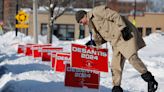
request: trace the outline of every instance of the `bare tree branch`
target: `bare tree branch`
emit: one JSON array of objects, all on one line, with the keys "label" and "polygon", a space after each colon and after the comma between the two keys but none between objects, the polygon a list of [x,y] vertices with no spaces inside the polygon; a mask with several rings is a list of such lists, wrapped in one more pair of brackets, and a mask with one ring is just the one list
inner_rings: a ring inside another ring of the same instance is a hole
[{"label": "bare tree branch", "polygon": [[[68,3],[72,0],[52,0],[54,1],[50,0],[49,1],[49,23],[48,30],[49,28],[48,33],[48,38],[47,36],[48,40],[47,38],[48,42],[48,43],[52,43],[52,39],[53,29],[53,24],[55,20],[59,17],[64,14],[64,13],[67,9],[70,3]],[[61,7],[65,7],[64,10],[61,10]],[[55,8],[57,8],[56,12],[55,13]]]},{"label": "bare tree branch", "polygon": [[53,3],[53,6],[52,8],[54,11],[55,7],[57,7],[58,3],[59,2],[55,0]]},{"label": "bare tree branch", "polygon": [[53,18],[53,22],[55,20],[62,15],[63,15],[66,10],[65,8],[61,13],[57,13],[59,14],[57,15]]}]

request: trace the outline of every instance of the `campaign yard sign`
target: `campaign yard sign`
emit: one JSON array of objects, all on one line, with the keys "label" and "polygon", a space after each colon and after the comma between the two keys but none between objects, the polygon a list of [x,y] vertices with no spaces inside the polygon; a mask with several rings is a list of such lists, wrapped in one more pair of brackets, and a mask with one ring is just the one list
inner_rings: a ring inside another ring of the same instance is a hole
[{"label": "campaign yard sign", "polygon": [[84,70],[71,67],[70,66],[68,63],[66,66],[65,81],[65,86],[72,87],[78,87],[82,88],[86,87],[89,88],[98,89],[99,87],[100,73],[95,71],[88,70]]},{"label": "campaign yard sign", "polygon": [[42,50],[42,61],[45,61],[50,62],[51,60],[51,53],[56,52],[62,52],[63,50],[64,49],[59,47],[59,48],[54,47],[43,47]]},{"label": "campaign yard sign", "polygon": [[54,69],[55,64],[56,60],[56,52],[52,52],[51,55],[51,67]]},{"label": "campaign yard sign", "polygon": [[34,45],[32,48],[32,53],[34,58],[40,58],[41,57],[42,47],[48,47],[53,45],[49,44],[45,44],[43,45]]},{"label": "campaign yard sign", "polygon": [[60,72],[65,72],[65,66],[66,64],[70,64],[70,54],[66,53],[57,53],[56,56],[55,69],[54,67],[55,71]]},{"label": "campaign yard sign", "polygon": [[17,53],[20,54],[24,54],[25,49],[25,45],[18,45],[18,48]]},{"label": "campaign yard sign", "polygon": [[32,56],[32,46],[36,44],[26,44],[25,49],[25,55],[28,56]]},{"label": "campaign yard sign", "polygon": [[94,47],[90,47],[83,45],[76,44],[72,44],[71,49],[71,57],[72,61],[71,63],[72,67],[80,68],[85,69],[100,71],[104,72],[108,72],[108,50],[106,49],[101,49],[101,48],[99,49]]}]

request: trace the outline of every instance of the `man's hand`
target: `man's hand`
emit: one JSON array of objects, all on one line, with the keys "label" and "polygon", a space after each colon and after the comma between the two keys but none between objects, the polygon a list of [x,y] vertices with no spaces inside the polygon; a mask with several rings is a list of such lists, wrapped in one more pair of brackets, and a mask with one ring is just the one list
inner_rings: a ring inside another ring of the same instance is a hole
[{"label": "man's hand", "polygon": [[125,27],[121,32],[124,40],[127,41],[133,37],[129,28],[127,27]]},{"label": "man's hand", "polygon": [[96,46],[96,44],[94,40],[91,40],[89,41],[84,45],[89,46]]}]

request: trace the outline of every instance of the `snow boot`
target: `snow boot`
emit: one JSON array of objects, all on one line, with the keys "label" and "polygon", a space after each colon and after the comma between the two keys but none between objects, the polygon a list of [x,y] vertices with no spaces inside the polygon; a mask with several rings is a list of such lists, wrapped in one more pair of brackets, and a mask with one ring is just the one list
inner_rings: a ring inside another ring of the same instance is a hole
[{"label": "snow boot", "polygon": [[119,86],[115,86],[112,88],[112,92],[123,92],[123,89]]},{"label": "snow boot", "polygon": [[158,86],[158,84],[154,78],[154,76],[151,76],[153,75],[149,72],[147,72],[141,75],[141,77],[142,77],[144,81],[148,82],[148,92],[155,92],[157,90]]}]

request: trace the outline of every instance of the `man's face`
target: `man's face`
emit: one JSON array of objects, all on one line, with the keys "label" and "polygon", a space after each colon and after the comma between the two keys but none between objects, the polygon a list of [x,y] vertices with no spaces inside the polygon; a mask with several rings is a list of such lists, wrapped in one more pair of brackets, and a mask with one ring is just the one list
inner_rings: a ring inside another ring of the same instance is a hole
[{"label": "man's face", "polygon": [[79,22],[80,24],[84,25],[88,25],[88,22],[86,14]]}]

